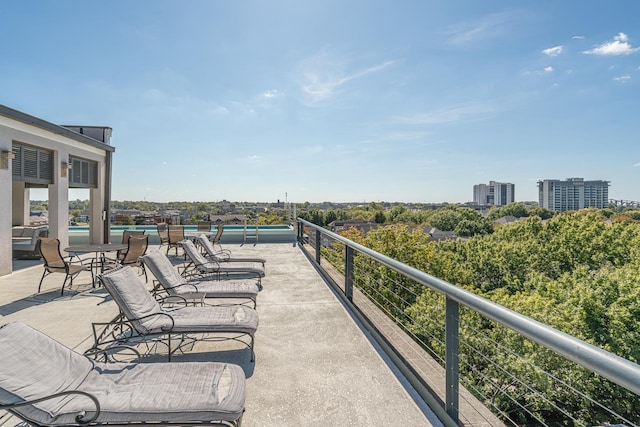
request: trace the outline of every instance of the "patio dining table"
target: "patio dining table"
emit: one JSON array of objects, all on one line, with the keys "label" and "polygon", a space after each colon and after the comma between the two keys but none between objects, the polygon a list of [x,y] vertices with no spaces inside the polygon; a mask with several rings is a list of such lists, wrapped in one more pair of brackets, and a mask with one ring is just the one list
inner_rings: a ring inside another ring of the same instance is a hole
[{"label": "patio dining table", "polygon": [[85,244],[75,244],[64,248],[64,251],[79,258],[78,254],[95,253],[94,263],[92,261],[92,266],[95,271],[95,275],[103,271],[106,258],[105,254],[109,252],[116,252],[120,250],[125,249],[129,246],[125,243],[89,243]]}]

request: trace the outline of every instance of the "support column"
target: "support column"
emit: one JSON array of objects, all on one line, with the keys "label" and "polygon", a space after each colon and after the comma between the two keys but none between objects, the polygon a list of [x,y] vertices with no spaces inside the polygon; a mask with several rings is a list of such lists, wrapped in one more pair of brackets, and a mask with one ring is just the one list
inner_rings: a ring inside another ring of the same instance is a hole
[{"label": "support column", "polygon": [[62,167],[62,163],[68,164],[68,153],[59,151],[54,153],[54,162],[53,167],[54,183],[49,186],[48,198],[49,222],[49,236],[60,239],[60,246],[61,250],[69,245],[68,224],[69,226],[69,170]]},{"label": "support column", "polygon": [[90,198],[89,213],[90,217],[89,238],[89,243],[108,243],[110,240],[110,236],[104,234],[104,226],[105,220],[104,215],[104,196],[103,187],[101,184],[99,187],[90,189]]},{"label": "support column", "polygon": [[30,190],[26,188],[24,182],[20,181],[12,181],[12,188],[11,198],[12,202],[12,211],[11,220],[13,226],[25,225],[29,225],[30,217],[30,197],[29,199]]},{"label": "support column", "polygon": [[[7,195],[2,198],[6,201],[0,204],[0,276],[7,275],[12,272],[12,193],[12,177],[11,160],[6,160],[6,169],[4,167],[2,159],[0,159],[0,194]],[[11,145],[9,140],[6,144],[0,141],[0,151],[11,151]]]}]

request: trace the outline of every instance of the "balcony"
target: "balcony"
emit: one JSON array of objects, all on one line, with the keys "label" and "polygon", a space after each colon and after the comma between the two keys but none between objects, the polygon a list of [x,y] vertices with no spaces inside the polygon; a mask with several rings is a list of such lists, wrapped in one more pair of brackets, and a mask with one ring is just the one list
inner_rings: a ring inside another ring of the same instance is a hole
[{"label": "balcony", "polygon": [[[260,321],[255,345],[256,361],[251,364],[248,350],[236,343],[198,343],[193,350],[175,357],[173,361],[220,361],[237,363],[244,368],[247,378],[246,410],[243,420],[243,426],[381,425],[429,426],[439,424],[426,405],[419,403],[415,394],[405,388],[401,376],[368,339],[362,329],[296,246],[292,244],[259,244],[226,245],[236,256],[260,256],[267,259],[267,272],[257,304]],[[0,278],[0,324],[18,320],[24,321],[81,353],[92,345],[91,321],[108,321],[117,314],[117,308],[102,288],[92,289],[89,274],[83,273],[74,280],[73,289],[59,296],[63,275],[50,275],[44,280],[42,293],[35,294],[43,270],[41,265],[28,261],[15,261],[14,273]],[[5,417],[0,422],[1,426],[15,426],[19,420]]]},{"label": "balcony", "polygon": [[[477,351],[459,331],[463,312],[469,310],[487,319],[492,328],[503,327],[515,329],[526,345],[541,345],[541,352],[552,352],[570,363],[576,363],[607,378],[601,381],[615,393],[627,393],[637,400],[640,387],[640,367],[479,298],[474,298],[458,288],[361,247],[335,234],[301,221],[298,228],[298,238],[303,244],[265,243],[224,245],[238,256],[259,256],[267,259],[267,271],[257,308],[260,318],[255,347],[256,361],[251,364],[248,351],[236,343],[199,343],[191,350],[175,357],[175,362],[210,360],[237,363],[244,369],[247,379],[245,426],[280,425],[292,426],[313,425],[449,425],[481,426],[494,425],[516,425],[519,417],[531,425],[557,425],[578,420],[578,416],[565,409],[565,401],[555,401],[527,377],[515,377],[505,386],[495,385],[496,379],[487,373],[483,387],[465,382],[459,371]],[[42,294],[35,294],[42,270],[40,265],[16,266],[13,274],[0,278],[0,308],[1,324],[21,319],[80,352],[91,346],[91,321],[107,321],[116,315],[117,309],[104,290],[92,288],[89,277],[78,276],[72,291],[59,296],[60,277],[46,277]],[[407,330],[401,317],[408,311],[397,296],[387,295],[394,303],[381,305],[372,301],[373,284],[406,286],[410,282],[425,288],[424,292],[433,292],[441,313],[435,331]],[[516,399],[523,388],[536,397],[536,405],[542,402],[567,414],[561,419],[538,419],[534,407],[517,407],[516,413],[499,413],[498,400]],[[606,402],[594,402],[576,392],[563,378],[548,378],[545,365],[526,365],[542,383],[551,383],[554,389],[567,388],[566,395],[585,402],[584,408],[606,406]],[[514,353],[507,361],[490,360],[484,362],[508,373],[511,364],[525,363]],[[635,425],[639,422],[606,409],[610,415],[606,423]],[[363,261],[374,267],[381,275],[374,277],[363,267]],[[0,417],[0,425],[17,425],[17,419]],[[430,333],[441,348],[434,348],[426,342]],[[479,340],[485,339],[481,331],[476,331]],[[502,346],[500,342],[488,342],[490,346]]]}]

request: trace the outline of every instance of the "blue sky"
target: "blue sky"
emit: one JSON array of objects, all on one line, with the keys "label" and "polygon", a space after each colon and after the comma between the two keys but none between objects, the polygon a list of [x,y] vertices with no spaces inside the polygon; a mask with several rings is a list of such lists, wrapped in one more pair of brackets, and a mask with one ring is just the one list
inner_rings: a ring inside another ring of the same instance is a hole
[{"label": "blue sky", "polygon": [[112,126],[114,158],[113,199],[159,201],[272,201],[286,199],[293,202],[344,201],[464,202],[472,200],[474,184],[496,181],[515,183],[516,201],[537,200],[537,180],[574,177],[611,181],[610,198],[640,201],[640,112],[640,2],[634,1],[418,1],[334,0],[210,1],[112,0],[107,2],[22,0],[4,2],[0,11],[0,103],[57,124]]}]

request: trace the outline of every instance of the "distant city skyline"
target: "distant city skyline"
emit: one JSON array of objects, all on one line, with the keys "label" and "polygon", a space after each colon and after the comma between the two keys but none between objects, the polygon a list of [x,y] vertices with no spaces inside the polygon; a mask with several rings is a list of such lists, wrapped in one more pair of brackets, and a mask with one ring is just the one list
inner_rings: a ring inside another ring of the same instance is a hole
[{"label": "distant city skyline", "polygon": [[110,126],[113,130],[113,199],[158,201],[266,201],[286,198],[293,202],[352,202],[463,203],[472,201],[471,186],[491,180],[513,183],[517,189],[516,201],[538,201],[537,181],[577,176],[611,181],[610,198],[640,201],[640,122],[636,118],[640,105],[640,2],[625,0],[611,4],[590,0],[578,3],[547,0],[525,2],[464,0],[453,2],[372,0],[301,2],[247,0],[232,2],[146,0],[97,2],[26,0],[6,3],[0,16],[0,35],[5,42],[0,67],[0,103],[58,125]]}]

